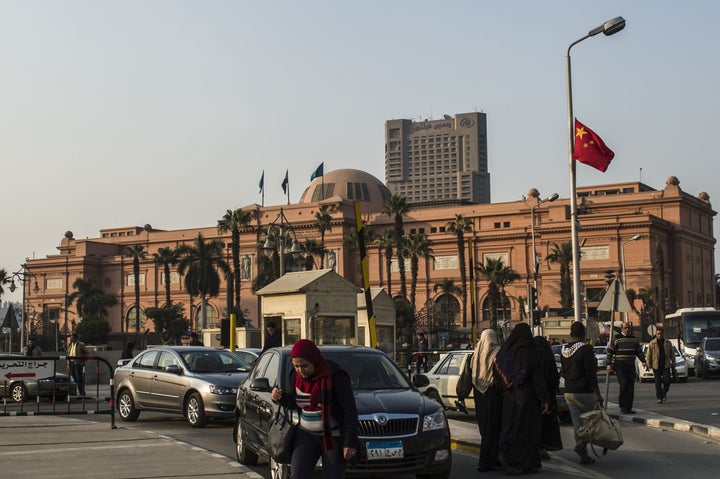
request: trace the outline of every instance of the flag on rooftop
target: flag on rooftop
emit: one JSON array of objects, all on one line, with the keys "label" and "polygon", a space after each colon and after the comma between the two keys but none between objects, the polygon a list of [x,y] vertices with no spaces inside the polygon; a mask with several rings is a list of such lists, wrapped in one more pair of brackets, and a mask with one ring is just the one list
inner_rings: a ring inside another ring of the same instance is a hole
[{"label": "flag on rooftop", "polygon": [[264,189],[264,170],[263,170],[259,183],[259,193],[262,193]]},{"label": "flag on rooftop", "polygon": [[312,174],[310,178],[311,182],[312,181],[316,178],[324,176],[324,162],[321,162],[321,163]]},{"label": "flag on rooftop", "polygon": [[287,193],[287,189],[289,181],[288,176],[288,170],[286,170],[286,174],[282,183],[282,188],[284,193]]}]

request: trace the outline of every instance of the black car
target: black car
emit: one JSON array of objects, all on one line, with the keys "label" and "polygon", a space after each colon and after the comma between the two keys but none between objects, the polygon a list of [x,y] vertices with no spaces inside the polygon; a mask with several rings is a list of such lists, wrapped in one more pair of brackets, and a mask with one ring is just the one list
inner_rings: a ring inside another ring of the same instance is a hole
[{"label": "black car", "polygon": [[[347,474],[390,476],[394,474],[415,474],[417,478],[448,479],[451,468],[450,433],[447,419],[442,406],[419,393],[400,368],[384,353],[375,349],[356,346],[319,346],[323,356],[338,363],[350,373],[358,411],[360,445],[356,462],[348,466]],[[271,399],[271,389],[276,386],[287,390],[295,386],[288,384],[292,368],[289,348],[271,348],[261,355],[250,374],[238,389],[236,405],[236,423],[233,434],[238,461],[243,464],[256,464],[260,457],[269,460],[273,479],[289,477],[289,466],[270,459],[265,447],[269,424],[278,406]],[[427,377],[420,375],[418,381],[427,383]]]}]

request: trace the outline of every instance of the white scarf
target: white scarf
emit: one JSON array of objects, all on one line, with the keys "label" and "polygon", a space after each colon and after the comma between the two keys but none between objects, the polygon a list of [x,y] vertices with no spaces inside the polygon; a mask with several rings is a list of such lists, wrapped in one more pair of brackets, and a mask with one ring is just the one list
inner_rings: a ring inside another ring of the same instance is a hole
[{"label": "white scarf", "polygon": [[491,329],[485,329],[482,333],[474,352],[471,364],[472,377],[472,381],[475,388],[484,394],[493,382],[493,363],[500,348],[498,341],[496,332]]}]

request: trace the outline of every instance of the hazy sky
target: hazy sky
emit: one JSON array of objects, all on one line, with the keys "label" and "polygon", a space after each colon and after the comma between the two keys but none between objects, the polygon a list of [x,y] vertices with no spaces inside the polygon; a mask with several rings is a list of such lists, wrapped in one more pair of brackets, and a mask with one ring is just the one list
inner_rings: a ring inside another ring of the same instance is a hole
[{"label": "hazy sky", "polygon": [[[393,118],[423,119],[476,110],[487,112],[492,202],[515,201],[534,186],[544,195],[569,196],[565,56],[568,45],[608,19],[621,15],[628,21],[625,30],[609,38],[599,34],[572,48],[575,116],[599,134],[617,155],[606,174],[578,164],[578,186],[639,180],[661,190],[668,176],[678,176],[682,190],[694,195],[706,190],[716,208],[720,199],[717,150],[720,75],[717,30],[720,1],[620,1],[385,1],[140,1],[0,0],[0,176],[2,188],[0,266],[15,272],[25,259],[55,254],[65,231],[72,230],[76,238],[98,237],[101,228],[149,224],[161,230],[214,226],[226,210],[261,202],[257,182],[265,168],[266,205],[284,203],[281,182],[288,168],[292,202],[297,202],[315,168],[324,160],[326,172],[340,168],[364,169],[384,182],[384,121]],[[2,298],[20,300],[19,291]]]}]

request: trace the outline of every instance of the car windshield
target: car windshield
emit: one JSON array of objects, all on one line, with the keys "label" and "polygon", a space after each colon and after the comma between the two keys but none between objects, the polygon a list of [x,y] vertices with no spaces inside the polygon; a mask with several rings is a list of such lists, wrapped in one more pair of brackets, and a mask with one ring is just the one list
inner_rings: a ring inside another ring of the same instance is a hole
[{"label": "car windshield", "polygon": [[252,365],[246,360],[228,351],[210,350],[203,350],[201,351],[190,351],[182,353],[182,357],[190,371],[198,373],[240,372],[246,372],[252,370]]},{"label": "car windshield", "polygon": [[353,390],[402,389],[408,389],[412,387],[402,370],[384,354],[355,351],[328,352],[322,352],[328,358],[336,362],[350,374]]},{"label": "car windshield", "polygon": [[705,348],[706,350],[711,351],[719,351],[720,349],[720,339],[706,339]]}]

